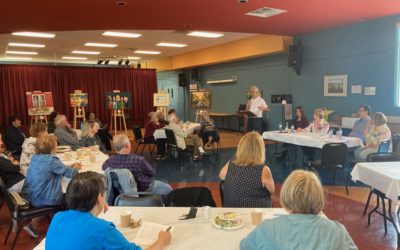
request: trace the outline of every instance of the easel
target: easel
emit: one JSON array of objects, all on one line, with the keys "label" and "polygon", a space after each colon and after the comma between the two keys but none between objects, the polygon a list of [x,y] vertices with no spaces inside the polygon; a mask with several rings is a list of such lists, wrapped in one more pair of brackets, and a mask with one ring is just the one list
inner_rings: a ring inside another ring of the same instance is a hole
[{"label": "easel", "polygon": [[200,120],[201,120],[203,113],[205,110],[203,109],[196,109],[196,114],[195,123],[198,123],[198,116],[200,116]]},{"label": "easel", "polygon": [[170,104],[170,101],[169,94],[162,90],[157,93],[154,93],[153,98],[153,106],[157,107],[157,111],[161,111],[163,113],[165,121],[167,118],[167,108]]},{"label": "easel", "polygon": [[42,122],[47,123],[47,116],[45,115],[32,115],[31,118],[31,125],[38,122]]},{"label": "easel", "polygon": [[[78,106],[74,105],[73,108],[74,109],[73,114],[73,128],[76,129],[77,129],[77,122],[78,118],[83,120],[84,123],[86,119],[85,111],[85,107]],[[80,90],[75,90],[74,94],[79,94],[83,92]]]},{"label": "easel", "polygon": [[[114,128],[114,135],[117,134],[118,129],[118,125],[117,120],[119,123],[119,130],[123,130],[124,127],[125,133],[126,135],[127,133],[127,129],[125,116],[124,112],[124,108],[120,108],[118,109],[112,109],[111,117],[110,128],[111,132]],[[121,91],[117,90],[112,91],[115,93],[119,93]]]}]

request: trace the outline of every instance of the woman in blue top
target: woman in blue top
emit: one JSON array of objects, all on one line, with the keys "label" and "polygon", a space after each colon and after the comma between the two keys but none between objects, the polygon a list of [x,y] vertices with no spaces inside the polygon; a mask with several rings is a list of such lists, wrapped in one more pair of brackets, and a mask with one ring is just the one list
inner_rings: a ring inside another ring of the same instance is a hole
[{"label": "woman in blue top", "polygon": [[36,144],[36,153],[31,159],[24,184],[22,190],[22,195],[31,202],[33,206],[45,206],[60,205],[64,204],[63,194],[61,184],[62,177],[73,178],[81,167],[80,163],[76,163],[69,167],[63,164],[59,158],[55,156],[57,145],[57,140],[55,136],[50,135],[46,135],[37,139]]},{"label": "woman in blue top", "polygon": [[[105,178],[103,175],[91,171],[78,174],[78,175],[72,179],[67,189],[66,198],[67,204],[70,210],[57,213],[51,222],[47,234],[46,243],[46,249],[50,250],[55,249],[59,250],[80,249],[82,250],[87,249],[93,250],[100,249],[126,250],[131,249],[142,249],[129,241],[118,231],[113,223],[96,217],[102,212],[106,212],[108,208],[106,201],[106,190],[107,190]],[[170,243],[171,236],[169,232],[161,231],[156,242],[147,249],[153,250],[158,249],[162,249]]]},{"label": "woman in blue top", "polygon": [[320,180],[313,172],[309,172],[302,170],[297,170],[292,172],[283,184],[280,195],[280,202],[285,209],[289,212],[289,215],[282,215],[274,219],[266,220],[255,228],[248,236],[241,241],[240,246],[240,250],[261,249],[266,249],[270,250],[277,249],[304,249],[313,250],[322,249],[343,250],[358,249],[343,225],[335,221],[330,220],[320,215],[324,205],[324,192]]}]

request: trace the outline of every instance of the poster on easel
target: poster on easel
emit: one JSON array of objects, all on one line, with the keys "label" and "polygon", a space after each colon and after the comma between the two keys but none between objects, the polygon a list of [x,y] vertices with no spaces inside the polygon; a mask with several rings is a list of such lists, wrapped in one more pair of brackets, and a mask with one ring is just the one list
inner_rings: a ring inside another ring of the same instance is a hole
[{"label": "poster on easel", "polygon": [[162,92],[158,93],[154,93],[153,98],[153,106],[158,107],[166,107],[170,105],[170,101],[169,94],[167,93]]},{"label": "poster on easel", "polygon": [[32,91],[30,92],[26,92],[28,110],[29,116],[44,116],[48,115],[52,112],[54,111],[52,96],[52,92]]},{"label": "poster on easel", "polygon": [[106,97],[105,95],[106,101],[107,109],[115,109],[113,110],[122,109],[130,109],[132,106],[131,92],[106,92]]},{"label": "poster on easel", "polygon": [[86,93],[79,93],[79,90],[78,92],[72,93],[70,95],[70,106],[73,107],[87,107],[88,103],[88,94]]}]

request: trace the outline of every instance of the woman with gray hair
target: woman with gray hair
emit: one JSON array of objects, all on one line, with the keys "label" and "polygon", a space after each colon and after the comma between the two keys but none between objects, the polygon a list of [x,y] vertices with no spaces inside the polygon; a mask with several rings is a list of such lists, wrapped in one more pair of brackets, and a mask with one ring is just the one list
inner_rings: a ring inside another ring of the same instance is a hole
[{"label": "woman with gray hair", "polygon": [[343,250],[358,249],[344,226],[338,222],[330,220],[321,214],[325,201],[324,192],[320,180],[313,172],[309,172],[302,170],[295,170],[288,176],[283,185],[280,194],[280,202],[289,215],[281,215],[275,218],[266,220],[260,224],[245,238],[240,242],[240,250],[261,249],[338,249]]},{"label": "woman with gray hair", "polygon": [[376,112],[371,115],[371,119],[365,128],[363,132],[365,136],[366,140],[366,144],[363,148],[359,148],[353,152],[356,160],[361,161],[365,161],[370,153],[374,153],[378,152],[379,147],[380,143],[387,140],[391,140],[391,132],[387,125],[387,119],[384,114],[380,112]]},{"label": "woman with gray hair", "polygon": [[318,108],[314,110],[313,115],[314,120],[309,124],[309,126],[304,129],[304,131],[317,133],[322,134],[327,134],[327,133],[329,130],[329,124],[328,122],[324,120],[324,113],[323,109],[319,108]]}]

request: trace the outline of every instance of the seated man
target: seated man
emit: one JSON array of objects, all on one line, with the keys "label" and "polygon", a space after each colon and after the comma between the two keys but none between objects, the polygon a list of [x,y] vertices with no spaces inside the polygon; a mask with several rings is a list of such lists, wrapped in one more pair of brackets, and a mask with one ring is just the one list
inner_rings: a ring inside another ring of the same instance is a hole
[{"label": "seated man", "polygon": [[170,114],[168,117],[169,123],[168,128],[172,130],[174,132],[177,144],[178,147],[184,150],[184,148],[185,150],[187,145],[194,146],[194,160],[200,160],[201,158],[201,154],[205,153],[204,149],[202,148],[203,144],[201,138],[199,138],[199,136],[193,134],[189,134],[184,131],[179,124],[178,118],[174,114]]},{"label": "seated man", "polygon": [[364,134],[363,132],[364,130],[367,126],[370,120],[370,119],[369,115],[371,111],[371,107],[368,105],[361,105],[358,112],[360,119],[356,121],[349,136],[350,137],[355,137],[359,138],[363,141],[364,145],[366,143],[366,139]]},{"label": "seated man", "polygon": [[138,191],[140,192],[144,191],[148,192],[152,192],[161,195],[165,195],[169,193],[172,189],[170,185],[154,179],[156,172],[153,166],[148,163],[143,157],[131,153],[131,144],[128,138],[125,134],[119,134],[114,136],[113,141],[114,146],[116,151],[116,154],[110,156],[104,163],[102,167],[103,171],[108,168],[123,169],[121,168],[129,169],[132,173],[137,184]]},{"label": "seated man", "polygon": [[5,132],[4,137],[4,139],[7,150],[11,152],[16,158],[18,160],[20,156],[22,151],[22,146],[25,139],[25,136],[21,129],[21,120],[17,117],[14,115],[9,115],[7,118],[8,123],[8,127]]},{"label": "seated man", "polygon": [[68,122],[65,115],[58,115],[55,120],[55,123],[56,127],[55,132],[54,132],[57,138],[59,145],[65,145],[70,146],[72,150],[77,150],[79,147],[79,141],[77,135],[75,131],[71,129],[71,125]]}]

